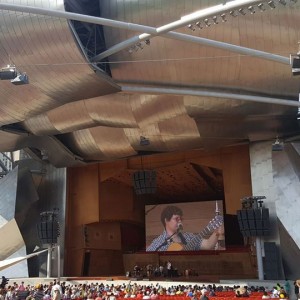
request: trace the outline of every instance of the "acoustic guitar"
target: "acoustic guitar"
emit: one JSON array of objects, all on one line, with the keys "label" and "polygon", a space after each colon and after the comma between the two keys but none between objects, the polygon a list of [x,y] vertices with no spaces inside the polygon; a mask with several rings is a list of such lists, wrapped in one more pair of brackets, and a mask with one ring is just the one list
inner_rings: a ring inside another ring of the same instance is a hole
[{"label": "acoustic guitar", "polygon": [[[202,229],[199,233],[195,234],[195,238],[197,238],[200,236],[202,239],[210,235],[223,224],[223,216],[219,215],[216,215],[208,224],[204,229]],[[168,246],[167,251],[180,251],[185,250],[186,245],[177,242],[173,242]]]}]

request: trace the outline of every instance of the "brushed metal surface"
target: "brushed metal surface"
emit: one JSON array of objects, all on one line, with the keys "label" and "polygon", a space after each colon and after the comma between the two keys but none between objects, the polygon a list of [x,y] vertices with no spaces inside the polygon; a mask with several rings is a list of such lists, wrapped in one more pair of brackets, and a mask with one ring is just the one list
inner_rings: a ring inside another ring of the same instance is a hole
[{"label": "brushed metal surface", "polygon": [[[120,92],[116,84],[136,87],[193,88],[247,95],[298,101],[299,79],[291,74],[291,66],[260,58],[243,55],[212,47],[165,38],[161,36],[151,38],[150,45],[143,45],[143,49],[130,52],[126,49],[111,55],[105,63],[109,65],[112,78],[96,73],[83,55],[65,19],[11,11],[0,10],[0,65],[14,64],[29,76],[29,85],[15,86],[8,81],[0,81],[0,124],[7,132],[0,131],[1,139],[0,151],[5,151],[26,148],[47,151],[49,162],[58,167],[72,166],[88,162],[119,159],[144,153],[166,152],[194,149],[217,149],[225,146],[274,139],[277,135],[286,139],[300,134],[296,118],[298,107],[253,102],[215,97],[147,93]],[[176,31],[182,33],[276,54],[286,57],[298,51],[300,16],[300,2],[287,1],[287,5],[281,5],[276,1],[276,8],[272,9],[266,4],[264,13],[255,6],[256,12],[236,17],[226,15],[227,22],[222,22],[219,16],[218,23],[192,31],[186,26]],[[150,26],[156,28],[175,21],[193,12],[224,3],[220,0],[208,1],[174,0],[158,1],[104,0],[100,2],[100,17]],[[105,41],[108,48],[140,33],[127,30],[103,26]],[[46,0],[38,2],[10,0],[11,3],[64,11],[64,1]],[[151,142],[147,146],[140,144],[141,137],[146,137]]]}]

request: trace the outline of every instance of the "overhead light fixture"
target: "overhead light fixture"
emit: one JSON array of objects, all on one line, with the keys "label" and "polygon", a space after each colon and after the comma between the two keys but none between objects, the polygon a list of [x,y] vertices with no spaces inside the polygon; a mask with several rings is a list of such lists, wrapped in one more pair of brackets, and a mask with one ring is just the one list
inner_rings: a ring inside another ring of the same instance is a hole
[{"label": "overhead light fixture", "polygon": [[17,70],[15,66],[13,65],[7,65],[7,67],[2,68],[0,71],[0,79],[3,80],[10,80],[16,78],[17,74]]},{"label": "overhead light fixture", "polygon": [[219,23],[218,20],[217,16],[215,16],[211,19],[213,19],[214,24],[218,24]]},{"label": "overhead light fixture", "polygon": [[246,15],[246,13],[243,8],[241,8],[238,10],[240,14],[245,15]]},{"label": "overhead light fixture", "polygon": [[205,19],[204,22],[206,27],[208,27],[212,25],[209,23],[209,19]]},{"label": "overhead light fixture", "polygon": [[277,137],[275,141],[272,145],[272,151],[283,151],[284,147],[284,143],[282,141],[281,143],[278,137]]},{"label": "overhead light fixture", "polygon": [[227,22],[226,15],[225,13],[224,13],[220,15],[222,20],[222,22]]},{"label": "overhead light fixture", "polygon": [[146,146],[150,145],[150,140],[147,138],[143,136],[140,136],[140,145],[142,146]]},{"label": "overhead light fixture", "polygon": [[253,14],[255,13],[255,10],[253,6],[249,6],[248,9],[252,15]]},{"label": "overhead light fixture", "polygon": [[18,71],[15,65],[7,65],[7,67],[5,67],[0,70],[0,79],[3,80],[11,80],[11,84],[12,83],[15,85],[20,85],[27,84],[29,83],[28,76],[26,73],[22,73]]},{"label": "overhead light fixture", "polygon": [[237,14],[235,10],[233,10],[228,13],[233,17],[237,17]]},{"label": "overhead light fixture", "polygon": [[188,27],[190,30],[195,31],[195,29],[193,25],[194,24],[189,24]]},{"label": "overhead light fixture", "polygon": [[284,0],[279,0],[278,2],[283,5],[286,5],[288,3]]},{"label": "overhead light fixture", "polygon": [[295,76],[300,75],[300,53],[299,51],[297,55],[290,55],[290,61],[292,68],[292,75]]},{"label": "overhead light fixture", "polygon": [[273,9],[276,7],[274,1],[269,1],[268,4],[272,10]]},{"label": "overhead light fixture", "polygon": [[13,83],[15,85],[20,85],[27,84],[29,83],[28,76],[26,73],[21,73],[16,76],[18,77],[15,77],[12,81],[11,79],[11,83]]},{"label": "overhead light fixture", "polygon": [[200,21],[198,21],[197,23],[196,21],[196,26],[200,29],[204,28],[203,27]]},{"label": "overhead light fixture", "polygon": [[261,3],[257,5],[258,7],[262,12],[266,10],[263,3]]}]

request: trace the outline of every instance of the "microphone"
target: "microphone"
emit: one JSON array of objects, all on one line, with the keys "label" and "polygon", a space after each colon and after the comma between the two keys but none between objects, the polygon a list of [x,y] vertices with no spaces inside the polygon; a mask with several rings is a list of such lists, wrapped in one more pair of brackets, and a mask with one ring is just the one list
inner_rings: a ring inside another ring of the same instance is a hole
[{"label": "microphone", "polygon": [[177,228],[177,232],[179,232],[183,230],[183,224],[182,223],[178,223]]}]

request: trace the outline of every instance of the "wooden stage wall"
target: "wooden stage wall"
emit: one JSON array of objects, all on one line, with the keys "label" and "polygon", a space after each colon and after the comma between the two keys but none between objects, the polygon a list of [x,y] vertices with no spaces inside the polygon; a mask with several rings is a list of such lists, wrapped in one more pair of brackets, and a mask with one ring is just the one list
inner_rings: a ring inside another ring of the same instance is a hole
[{"label": "wooden stage wall", "polygon": [[[128,268],[135,263],[136,257],[123,254],[129,251],[141,250],[145,241],[144,228],[145,217],[144,203],[136,198],[132,186],[119,183],[124,179],[124,183],[129,178],[122,178],[125,171],[130,167],[134,167],[135,161],[139,163],[139,158],[99,164],[92,164],[84,167],[68,168],[68,184],[66,214],[66,224],[64,258],[64,276],[103,276],[124,275]],[[224,150],[208,154],[200,151],[155,155],[152,162],[157,168],[171,163],[194,162],[215,168],[221,169],[223,174],[226,214],[235,214],[241,205],[240,200],[243,196],[251,195],[251,182],[249,152],[248,145],[228,148]],[[185,269],[184,263],[197,266],[207,273],[211,273],[213,268],[224,276],[234,270],[233,265],[237,266],[246,276],[250,274],[249,268],[245,264],[244,259],[249,261],[249,257],[243,253],[239,263],[234,260],[232,255],[224,253],[217,256],[183,256],[173,257],[174,263],[180,265],[180,269]],[[223,265],[222,273],[218,268]],[[209,261],[214,263],[209,268]],[[119,182],[113,179],[118,176]],[[217,262],[218,267],[212,267]],[[238,278],[243,278],[241,273]]]}]

